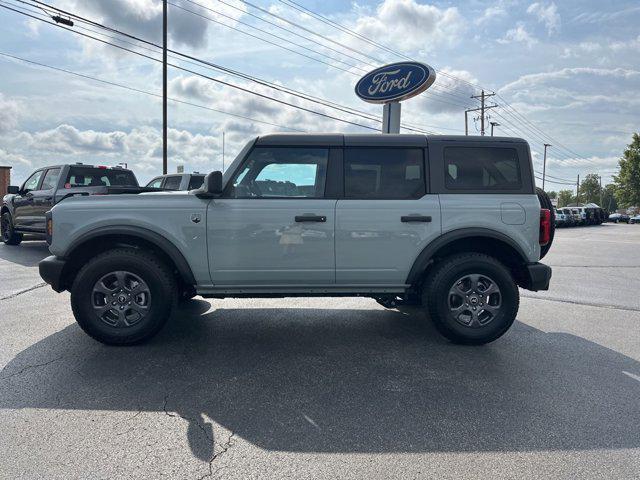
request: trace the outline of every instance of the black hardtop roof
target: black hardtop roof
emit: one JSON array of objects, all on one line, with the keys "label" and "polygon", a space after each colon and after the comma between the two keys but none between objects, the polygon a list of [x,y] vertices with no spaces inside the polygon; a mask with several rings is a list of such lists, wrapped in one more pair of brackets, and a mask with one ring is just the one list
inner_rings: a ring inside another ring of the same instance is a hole
[{"label": "black hardtop roof", "polygon": [[514,143],[526,143],[525,139],[514,137],[504,137],[453,135],[427,135],[405,134],[347,134],[325,133],[277,133],[256,137],[256,145],[287,146],[315,146],[319,145],[330,146],[426,146],[429,141],[479,142],[494,143],[505,142]]}]

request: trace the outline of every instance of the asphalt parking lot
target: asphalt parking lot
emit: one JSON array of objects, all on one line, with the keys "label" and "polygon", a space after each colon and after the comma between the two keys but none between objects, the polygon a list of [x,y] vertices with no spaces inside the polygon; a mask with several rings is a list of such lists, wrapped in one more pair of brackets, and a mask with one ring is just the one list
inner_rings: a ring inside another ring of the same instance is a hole
[{"label": "asphalt parking lot", "polygon": [[176,314],[166,329],[148,345],[123,348],[106,347],[91,340],[74,323],[66,294],[57,294],[42,284],[35,264],[49,253],[42,242],[26,242],[19,247],[0,247],[0,478],[316,478],[638,478],[640,471],[640,224],[560,229],[546,262],[555,268],[550,292],[523,292],[517,324],[501,339],[483,348],[449,345],[418,312],[386,310],[367,299],[193,300]]}]

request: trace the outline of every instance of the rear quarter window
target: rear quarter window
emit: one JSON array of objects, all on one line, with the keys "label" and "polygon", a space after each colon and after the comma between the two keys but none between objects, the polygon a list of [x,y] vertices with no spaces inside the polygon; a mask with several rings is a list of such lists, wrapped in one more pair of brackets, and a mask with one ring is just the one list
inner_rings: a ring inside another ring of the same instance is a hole
[{"label": "rear quarter window", "polygon": [[65,188],[78,187],[120,186],[138,186],[138,182],[131,171],[114,169],[86,167],[70,167],[65,183]]},{"label": "rear quarter window", "polygon": [[444,147],[444,163],[445,187],[449,190],[512,190],[516,191],[522,189],[522,175],[520,169],[520,161],[517,150],[513,148],[493,147],[455,147]]}]

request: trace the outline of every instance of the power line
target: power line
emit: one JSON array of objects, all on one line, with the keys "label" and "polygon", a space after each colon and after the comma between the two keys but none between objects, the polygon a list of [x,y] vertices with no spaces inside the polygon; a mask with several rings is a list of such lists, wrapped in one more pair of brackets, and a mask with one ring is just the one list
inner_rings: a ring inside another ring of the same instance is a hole
[{"label": "power line", "polygon": [[[247,74],[185,54],[181,52],[169,49],[169,51],[187,59],[188,60],[180,59],[180,61],[194,65],[202,66],[255,82],[272,89],[332,108],[349,114],[358,116],[377,123],[381,123],[380,119],[360,110],[350,107],[346,107],[334,102],[307,94],[302,93],[293,89],[261,79],[257,77]],[[61,10],[64,13],[71,16],[79,22],[97,26],[99,28],[113,32],[157,48],[161,48],[160,46],[152,42],[107,26],[72,13]],[[126,43],[145,50],[155,52],[152,49],[125,41],[117,38],[85,27],[80,27],[93,33],[107,37],[117,41]],[[433,133],[405,123],[401,126],[406,130],[424,133]],[[37,2],[52,8],[57,10],[57,7],[52,7],[42,2]],[[27,4],[24,0],[16,0],[20,2]],[[178,59],[173,54],[171,58]]]},{"label": "power line", "polygon": [[[9,58],[33,65],[46,68],[63,73],[98,82],[108,85],[151,96],[162,98],[162,95],[104,79],[53,66],[0,51],[0,55]],[[230,116],[247,120],[258,123],[298,132],[305,132],[303,130],[257,119],[247,116],[226,111],[174,98],[167,98],[173,102],[203,109]]]},{"label": "power line", "polygon": [[[266,99],[300,110],[334,120],[367,129],[377,131],[378,129],[370,126],[351,121],[307,108],[279,99],[227,82],[174,64],[169,63],[168,66],[209,80],[222,85],[226,86]],[[139,56],[159,63],[160,61],[150,56],[104,40],[42,19],[30,14],[25,13],[4,5],[0,5],[1,7],[38,20],[51,25],[70,31],[74,33],[97,41],[134,54]]]}]

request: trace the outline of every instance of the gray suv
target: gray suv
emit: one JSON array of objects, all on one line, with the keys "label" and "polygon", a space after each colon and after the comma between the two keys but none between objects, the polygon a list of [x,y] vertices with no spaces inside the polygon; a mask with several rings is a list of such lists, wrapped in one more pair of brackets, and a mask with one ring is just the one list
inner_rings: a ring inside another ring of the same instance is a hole
[{"label": "gray suv", "polygon": [[147,340],[161,329],[180,300],[197,294],[207,298],[249,297],[370,296],[389,308],[405,303],[424,307],[440,332],[454,342],[479,345],[499,338],[512,325],[519,307],[519,287],[531,290],[548,290],[552,269],[538,262],[551,245],[554,223],[551,204],[547,196],[536,190],[528,143],[518,138],[402,135],[281,134],[258,137],[247,144],[226,172],[209,173],[201,189],[183,192],[72,198],[54,207],[47,216],[51,256],[40,262],[40,276],[57,291],[69,290],[75,319],[90,336],[107,344],[131,344]]}]

